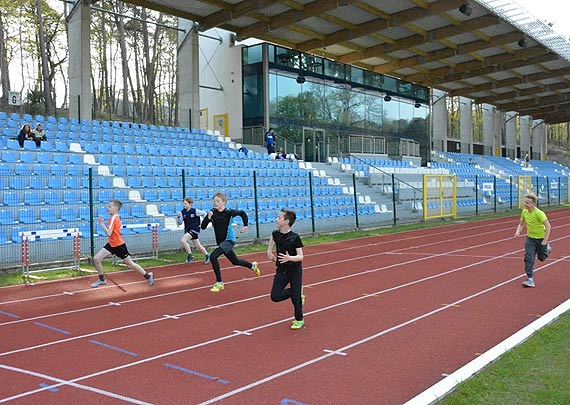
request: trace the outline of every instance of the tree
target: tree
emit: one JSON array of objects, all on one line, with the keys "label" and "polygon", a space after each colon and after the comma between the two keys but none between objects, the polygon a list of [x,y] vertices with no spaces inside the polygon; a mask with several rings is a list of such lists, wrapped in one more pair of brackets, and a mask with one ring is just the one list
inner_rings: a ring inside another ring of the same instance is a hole
[{"label": "tree", "polygon": [[[9,64],[6,44],[7,44],[6,38],[7,36],[5,31],[4,22],[2,14],[0,14],[0,81],[2,93],[0,100],[6,102],[8,98],[8,94],[11,88],[10,81],[9,70],[8,68]],[[4,7],[3,3],[1,7]]]}]

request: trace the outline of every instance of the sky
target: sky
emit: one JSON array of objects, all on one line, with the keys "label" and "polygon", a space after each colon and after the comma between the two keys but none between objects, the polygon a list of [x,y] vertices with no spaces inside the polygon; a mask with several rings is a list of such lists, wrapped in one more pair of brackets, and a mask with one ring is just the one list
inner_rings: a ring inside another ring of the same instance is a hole
[{"label": "sky", "polygon": [[552,29],[567,38],[570,37],[570,0],[512,0],[524,8],[538,19],[547,22],[553,22]]}]

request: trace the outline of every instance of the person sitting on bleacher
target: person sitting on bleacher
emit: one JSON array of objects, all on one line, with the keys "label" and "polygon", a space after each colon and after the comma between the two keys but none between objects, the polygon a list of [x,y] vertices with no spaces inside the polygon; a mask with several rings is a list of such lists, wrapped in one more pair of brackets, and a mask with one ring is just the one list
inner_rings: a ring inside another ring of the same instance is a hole
[{"label": "person sitting on bleacher", "polygon": [[31,130],[31,126],[28,124],[24,124],[21,129],[19,134],[17,138],[18,141],[21,149],[22,148],[24,147],[24,141],[27,140],[33,140],[34,138],[33,133]]},{"label": "person sitting on bleacher", "polygon": [[39,148],[41,146],[41,142],[47,140],[47,137],[45,132],[42,127],[42,123],[38,123],[32,133],[33,133],[33,140],[35,141],[36,145]]}]

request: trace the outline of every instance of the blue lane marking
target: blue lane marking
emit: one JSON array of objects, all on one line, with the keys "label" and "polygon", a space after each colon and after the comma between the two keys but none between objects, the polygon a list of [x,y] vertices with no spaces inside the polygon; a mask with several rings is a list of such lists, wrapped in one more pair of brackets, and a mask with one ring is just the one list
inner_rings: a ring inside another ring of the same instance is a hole
[{"label": "blue lane marking", "polygon": [[284,398],[283,400],[282,398],[280,405],[287,405],[291,404],[292,405],[308,405],[288,398]]},{"label": "blue lane marking", "polygon": [[49,387],[48,390],[48,391],[53,392],[58,392],[58,389],[54,387],[52,387],[48,384],[44,383],[39,384],[39,386],[43,388]]},{"label": "blue lane marking", "polygon": [[187,373],[201,377],[209,380],[218,382],[224,384],[229,384],[229,381],[221,379],[191,370],[178,366],[169,363],[165,363],[164,365],[171,368]]},{"label": "blue lane marking", "polygon": [[0,309],[0,314],[1,314],[11,317],[19,319],[21,317],[4,311],[1,311]]},{"label": "blue lane marking", "polygon": [[43,327],[54,331],[68,335],[72,334],[71,333],[65,330],[61,329],[45,324],[38,322],[34,322],[35,325]]},{"label": "blue lane marking", "polygon": [[89,340],[89,342],[99,345],[103,347],[111,349],[122,353],[127,354],[134,357],[138,356],[138,354],[133,352],[128,351],[120,348],[103,343],[96,340]]}]

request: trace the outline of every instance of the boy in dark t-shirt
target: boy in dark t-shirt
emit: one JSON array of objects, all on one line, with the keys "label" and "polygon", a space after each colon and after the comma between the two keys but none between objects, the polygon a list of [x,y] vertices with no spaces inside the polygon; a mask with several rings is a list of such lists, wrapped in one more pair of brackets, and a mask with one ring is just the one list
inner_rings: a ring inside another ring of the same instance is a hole
[{"label": "boy in dark t-shirt", "polygon": [[256,261],[250,262],[240,259],[233,250],[236,240],[232,227],[232,219],[237,216],[241,216],[244,226],[240,229],[240,233],[246,232],[248,228],[248,219],[247,215],[244,211],[231,209],[226,208],[227,200],[227,196],[220,192],[214,194],[213,202],[214,208],[208,212],[201,225],[202,230],[205,230],[210,222],[212,223],[216,240],[218,246],[210,255],[210,260],[216,277],[216,281],[210,291],[217,293],[224,289],[218,257],[223,254],[229,259],[232,264],[249,268],[256,276],[260,276],[261,272]]},{"label": "boy in dark t-shirt", "polygon": [[[294,211],[286,209],[282,209],[276,219],[277,229],[273,231],[268,244],[267,255],[268,259],[276,263],[276,273],[274,277],[271,293],[271,300],[274,302],[279,302],[290,298],[293,304],[295,319],[289,329],[296,330],[301,329],[304,325],[303,311],[302,309],[305,299],[303,294],[302,279],[303,244],[299,235],[291,230],[291,226],[295,223],[296,215]],[[272,252],[274,243],[276,248],[277,257]],[[291,288],[285,288],[289,283]]]}]

